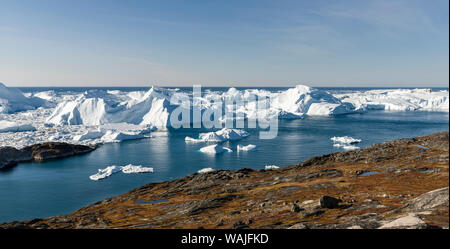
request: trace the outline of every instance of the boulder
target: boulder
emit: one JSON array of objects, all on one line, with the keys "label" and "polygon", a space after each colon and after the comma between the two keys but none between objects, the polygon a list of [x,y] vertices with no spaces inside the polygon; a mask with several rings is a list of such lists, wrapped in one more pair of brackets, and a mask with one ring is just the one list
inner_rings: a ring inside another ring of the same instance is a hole
[{"label": "boulder", "polygon": [[327,196],[322,196],[320,199],[320,206],[323,208],[328,208],[330,209],[337,208],[339,207],[339,203],[343,201],[341,200],[333,197]]},{"label": "boulder", "polygon": [[415,212],[428,210],[442,205],[449,206],[449,187],[445,187],[440,189],[434,190],[421,195],[409,201],[406,205],[399,209],[405,209],[409,211],[413,211]]},{"label": "boulder", "polygon": [[422,220],[416,216],[411,214],[410,215],[399,218],[388,223],[378,228],[379,229],[423,229],[428,227],[428,225]]}]

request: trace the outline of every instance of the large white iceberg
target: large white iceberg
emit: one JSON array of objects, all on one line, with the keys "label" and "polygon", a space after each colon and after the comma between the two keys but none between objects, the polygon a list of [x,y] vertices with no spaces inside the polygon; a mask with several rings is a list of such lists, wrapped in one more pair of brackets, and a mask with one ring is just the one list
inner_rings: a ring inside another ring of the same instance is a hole
[{"label": "large white iceberg", "polygon": [[3,83],[0,82],[0,113],[12,113],[20,111],[24,111],[38,108],[39,107],[45,105],[45,100],[35,97],[27,97],[19,90],[15,88],[6,87]]},{"label": "large white iceberg", "polygon": [[379,90],[359,91],[348,93],[334,95],[337,97],[344,103],[350,103],[359,109],[367,110],[378,110],[401,111],[414,111],[418,110],[435,111],[440,111],[449,112],[449,94],[448,90],[434,91],[430,89],[390,89],[388,90]]},{"label": "large white iceberg", "polygon": [[98,125],[110,123],[119,123],[123,122],[142,125],[151,125],[159,127],[165,127],[169,125],[169,115],[172,110],[169,101],[169,97],[165,91],[158,88],[153,87],[145,93],[139,92],[135,92],[125,93],[112,91],[94,90],[87,91],[74,100],[66,101],[60,103],[50,117],[45,122],[59,125]]},{"label": "large white iceberg", "polygon": [[337,98],[325,91],[303,85],[298,85],[294,88],[291,88],[281,93],[273,99],[272,105],[274,108],[278,108],[283,111],[295,115],[302,116],[302,114],[313,115],[331,115],[351,113],[356,112],[353,104],[343,103]]}]

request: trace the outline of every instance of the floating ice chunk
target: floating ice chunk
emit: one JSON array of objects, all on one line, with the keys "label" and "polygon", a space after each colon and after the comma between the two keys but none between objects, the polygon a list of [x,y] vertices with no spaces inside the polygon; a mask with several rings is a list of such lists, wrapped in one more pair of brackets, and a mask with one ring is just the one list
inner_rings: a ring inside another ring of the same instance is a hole
[{"label": "floating ice chunk", "polygon": [[210,168],[204,168],[200,170],[199,169],[198,173],[206,173],[214,171],[214,169]]},{"label": "floating ice chunk", "polygon": [[124,166],[121,168],[122,172],[127,174],[134,173],[151,173],[153,172],[153,168],[149,167],[143,167],[140,165],[136,166],[131,164]]},{"label": "floating ice chunk", "polygon": [[246,145],[247,146],[242,145],[238,144],[240,145],[237,145],[237,150],[240,151],[249,151],[256,150],[257,148],[257,146],[252,144]]},{"label": "floating ice chunk", "polygon": [[74,136],[73,140],[78,141],[82,141],[90,139],[97,139],[103,137],[105,133],[102,131],[96,130],[98,131],[88,131],[85,133],[81,135],[78,135]]},{"label": "floating ice chunk", "polygon": [[331,140],[336,143],[347,144],[354,144],[358,143],[362,141],[361,139],[358,139],[347,136],[342,136],[344,137],[332,137]]},{"label": "floating ice chunk", "polygon": [[227,152],[232,152],[232,150],[226,147],[224,147],[218,144],[214,144],[216,145],[212,145],[204,147],[200,149],[200,152],[207,153],[215,154]]},{"label": "floating ice chunk", "polygon": [[230,140],[233,141],[239,140],[249,136],[251,135],[247,131],[236,129],[232,129],[224,128],[220,130],[215,132],[201,133],[199,134],[199,138],[197,139],[189,137],[185,137],[185,141],[194,142],[198,142],[202,141],[207,142],[221,142]]},{"label": "floating ice chunk", "polygon": [[279,166],[273,165],[266,165],[265,168],[265,170],[274,170],[279,169]]},{"label": "floating ice chunk", "polygon": [[209,132],[207,133],[200,133],[199,136],[199,140],[207,142],[222,142],[227,140],[224,137],[220,135],[215,132]]},{"label": "floating ice chunk", "polygon": [[105,142],[113,142],[127,140],[138,139],[146,137],[145,135],[140,132],[126,132],[116,131],[112,131],[108,130],[101,138],[102,141]]},{"label": "floating ice chunk", "polygon": [[187,136],[185,138],[185,142],[193,142],[191,143],[205,142],[205,141],[201,139],[197,139]]},{"label": "floating ice chunk", "polygon": [[360,147],[352,145],[346,144],[333,144],[333,146],[338,148],[342,148],[347,151],[360,149]]},{"label": "floating ice chunk", "polygon": [[90,179],[95,181],[103,179],[108,177],[115,173],[122,171],[122,172],[127,174],[136,173],[151,173],[153,172],[153,168],[147,167],[142,167],[141,165],[135,166],[137,165],[128,164],[130,165],[122,166],[109,166],[104,169],[98,169],[98,173],[94,174],[89,177]]},{"label": "floating ice chunk", "polygon": [[243,138],[247,137],[251,134],[247,132],[247,131],[235,129],[230,129],[224,128],[219,131],[216,132],[216,134],[223,137],[224,139],[229,140],[239,140]]},{"label": "floating ice chunk", "polygon": [[14,132],[31,131],[35,131],[36,129],[34,126],[26,124],[18,124],[18,123],[5,120],[0,120],[0,133],[7,132]]},{"label": "floating ice chunk", "polygon": [[90,176],[89,178],[92,180],[96,181],[99,180],[106,178],[117,172],[121,171],[121,167],[115,166],[109,166],[104,169],[98,169],[98,173],[95,174]]}]

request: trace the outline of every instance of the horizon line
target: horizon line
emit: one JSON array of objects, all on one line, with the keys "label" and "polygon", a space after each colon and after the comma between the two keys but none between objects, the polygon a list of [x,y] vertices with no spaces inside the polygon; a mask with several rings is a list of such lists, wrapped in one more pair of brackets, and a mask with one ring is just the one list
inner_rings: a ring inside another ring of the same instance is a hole
[{"label": "horizon line", "polygon": [[349,84],[334,85],[323,84],[315,85],[317,84],[300,83],[273,85],[267,85],[263,84],[259,85],[237,85],[229,84],[219,85],[215,85],[196,83],[191,85],[187,85],[161,84],[154,84],[150,83],[146,85],[134,84],[126,85],[128,84],[113,85],[115,84],[107,85],[99,85],[95,84],[89,85],[71,84],[67,85],[57,85],[49,83],[48,85],[30,85],[10,84],[6,84],[0,81],[3,84],[8,87],[40,87],[44,88],[49,87],[69,87],[73,88],[94,87],[136,87],[134,88],[143,87],[150,87],[154,86],[161,87],[190,87],[195,85],[199,85],[203,87],[243,87],[247,88],[252,87],[258,88],[265,87],[294,87],[298,85],[304,85],[312,87],[356,87],[379,88],[394,88],[398,87],[402,88],[407,87],[418,87],[441,88],[449,88],[449,83],[442,85],[430,85],[429,83],[406,85],[399,83],[401,85],[385,83],[390,85],[378,85],[374,84],[366,85],[361,85],[357,84],[355,85]]}]

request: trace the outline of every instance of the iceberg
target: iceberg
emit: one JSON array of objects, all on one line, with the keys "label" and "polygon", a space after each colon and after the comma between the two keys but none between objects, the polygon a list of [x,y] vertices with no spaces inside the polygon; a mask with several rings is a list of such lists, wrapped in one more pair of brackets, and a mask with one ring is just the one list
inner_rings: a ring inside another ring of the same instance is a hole
[{"label": "iceberg", "polygon": [[257,146],[252,144],[250,144],[246,146],[240,145],[241,144],[237,145],[237,151],[252,151],[257,149]]},{"label": "iceberg", "polygon": [[214,171],[214,169],[210,168],[204,168],[200,170],[199,169],[198,173],[206,173]]},{"label": "iceberg", "polygon": [[36,97],[27,97],[19,90],[15,88],[6,87],[3,83],[0,82],[0,113],[11,113],[35,109],[44,105],[45,105],[46,101],[40,98]]},{"label": "iceberg", "polygon": [[26,124],[19,124],[15,122],[4,120],[0,120],[0,133],[9,132],[15,132],[32,131],[36,131],[36,129],[34,126]]},{"label": "iceberg", "polygon": [[324,91],[303,85],[298,85],[294,88],[291,88],[281,93],[273,99],[272,106],[281,110],[287,113],[291,113],[300,117],[303,114],[321,116],[354,113],[355,109],[353,105],[342,103],[339,99]]},{"label": "iceberg", "polygon": [[124,166],[121,168],[122,172],[127,174],[134,173],[151,173],[153,172],[153,168],[149,167],[143,167],[140,165],[136,166],[136,165],[129,164],[129,165]]},{"label": "iceberg", "polygon": [[140,165],[135,165],[129,164],[125,166],[109,166],[103,169],[98,169],[98,173],[94,174],[89,177],[90,179],[96,181],[107,178],[108,177],[115,173],[117,173],[121,171],[124,173],[128,174],[135,173],[151,173],[153,172],[153,168],[147,167],[143,167]]},{"label": "iceberg", "polygon": [[102,131],[99,130],[95,131],[88,131],[85,133],[81,135],[78,135],[74,136],[73,140],[78,141],[82,141],[92,139],[97,139],[102,137],[105,133]]},{"label": "iceberg", "polygon": [[356,139],[348,136],[344,136],[342,137],[332,137],[331,140],[336,143],[345,144],[354,144],[359,143],[363,140],[359,139]]},{"label": "iceberg", "polygon": [[138,92],[125,93],[112,91],[94,90],[87,91],[79,96],[74,100],[63,101],[57,106],[52,114],[47,118],[46,122],[58,125],[98,125],[112,123],[120,123],[125,122],[138,125],[151,125],[159,127],[164,127],[168,126],[169,116],[173,108],[170,107],[169,98],[166,91],[153,87],[143,94]]},{"label": "iceberg", "polygon": [[273,165],[266,165],[265,168],[265,170],[275,170],[281,168],[279,166]]},{"label": "iceberg", "polygon": [[99,180],[106,178],[117,172],[121,171],[121,168],[117,166],[109,166],[104,169],[98,169],[98,173],[95,174],[90,176],[89,178],[92,180],[96,181]]},{"label": "iceberg", "polygon": [[[216,110],[230,110],[230,105],[220,106],[215,100],[243,100],[245,105],[237,107],[237,115],[233,117],[221,116],[218,121],[225,122],[229,119],[241,119],[245,118],[263,123],[271,118],[284,119],[299,119],[314,116],[369,112],[373,110],[449,112],[449,90],[411,89],[392,89],[361,91],[350,91],[332,94],[329,92],[301,85],[286,90],[272,91],[257,89],[239,90],[233,87],[225,91],[217,91],[205,90],[201,97],[188,96],[192,103],[191,105],[171,105],[170,98],[181,99],[181,90],[152,87],[145,91],[99,90],[91,90],[84,92],[51,90],[47,91],[23,93],[16,89],[0,84],[0,117],[1,123],[0,146],[12,146],[17,148],[50,141],[83,144],[95,144],[150,137],[146,130],[165,129],[171,126],[169,117],[177,107],[187,108],[190,113],[194,110],[199,110],[203,113]],[[205,132],[195,138],[185,137],[187,143],[236,141],[250,135],[248,132],[236,129],[223,129],[213,132]],[[262,98],[267,98],[271,101],[261,109]]]},{"label": "iceberg", "polygon": [[227,152],[232,152],[232,150],[226,147],[220,146],[222,145],[214,144],[216,145],[205,146],[207,147],[202,147],[199,151],[204,153],[217,154]]},{"label": "iceberg", "polygon": [[250,133],[246,131],[237,129],[232,129],[224,128],[220,130],[215,132],[201,133],[199,134],[199,138],[193,138],[188,136],[184,138],[186,142],[215,142],[234,141],[239,140],[244,138],[250,136]]},{"label": "iceberg", "polygon": [[106,143],[117,142],[127,140],[139,139],[147,137],[144,133],[143,135],[142,132],[134,132],[116,131],[112,131],[108,130],[101,138],[102,142]]},{"label": "iceberg", "polygon": [[350,103],[358,109],[367,111],[372,110],[404,111],[415,111],[420,110],[449,112],[449,94],[448,90],[436,91],[429,89],[390,89],[388,90],[378,90],[360,91],[342,94],[336,94],[335,96],[340,99],[344,103]]},{"label": "iceberg", "polygon": [[352,145],[346,144],[333,144],[333,146],[338,148],[342,148],[347,151],[360,149],[360,147]]}]

